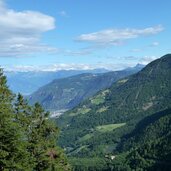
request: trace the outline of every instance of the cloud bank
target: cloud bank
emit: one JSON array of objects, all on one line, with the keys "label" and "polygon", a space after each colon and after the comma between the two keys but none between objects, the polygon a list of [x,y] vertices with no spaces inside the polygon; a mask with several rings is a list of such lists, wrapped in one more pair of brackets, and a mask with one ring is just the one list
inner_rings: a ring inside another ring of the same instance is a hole
[{"label": "cloud bank", "polygon": [[4,1],[0,0],[0,38],[1,36],[0,43],[0,57],[19,57],[37,52],[49,52],[54,51],[57,49],[55,48],[49,47],[41,42],[40,40],[42,32],[43,33],[52,30],[55,28],[55,19],[52,17],[39,12],[33,11],[15,11],[6,7]]},{"label": "cloud bank", "polygon": [[104,30],[97,32],[87,34],[83,34],[79,36],[75,39],[76,41],[81,42],[91,43],[97,45],[118,45],[122,44],[125,40],[138,38],[139,37],[154,35],[159,33],[163,31],[164,29],[164,27],[160,25],[152,27],[150,27],[142,29],[133,29],[129,28],[123,29],[110,29]]}]

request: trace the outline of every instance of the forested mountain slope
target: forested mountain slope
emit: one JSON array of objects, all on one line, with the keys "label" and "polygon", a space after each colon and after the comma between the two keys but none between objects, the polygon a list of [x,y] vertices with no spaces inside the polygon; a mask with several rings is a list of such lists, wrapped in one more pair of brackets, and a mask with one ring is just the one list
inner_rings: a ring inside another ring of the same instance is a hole
[{"label": "forested mountain slope", "polygon": [[125,141],[125,137],[135,129],[137,123],[146,117],[169,108],[171,107],[171,55],[168,54],[150,63],[143,69],[139,73],[120,80],[113,84],[111,88],[105,90],[100,92],[93,97],[85,101],[77,107],[72,110],[67,112],[58,119],[57,122],[61,126],[62,132],[60,138],[60,145],[67,149],[68,155],[77,157],[94,156],[103,156],[108,153],[117,153],[123,150],[125,146],[121,144]]},{"label": "forested mountain slope", "polygon": [[[138,123],[135,129],[129,134],[124,137],[124,149],[122,146],[122,150],[118,152],[115,151],[104,156],[98,157],[97,156],[88,158],[84,156],[85,157],[78,158],[74,157],[70,157],[70,161],[75,171],[91,171],[89,170],[104,171],[110,170],[121,171],[143,170],[150,171],[170,171],[171,165],[171,140],[170,142],[171,136],[171,109],[167,109],[160,112],[151,115],[146,117]],[[114,159],[110,158],[114,156]]]},{"label": "forested mountain slope", "polygon": [[159,112],[145,118],[138,123],[136,127],[132,132],[132,133],[128,135],[125,138],[124,144],[122,149],[122,153],[116,157],[116,159],[113,163],[114,167],[115,165],[115,170],[142,170],[157,171],[155,170],[162,171],[167,171],[171,170],[171,115],[171,109],[166,109],[166,110]]}]

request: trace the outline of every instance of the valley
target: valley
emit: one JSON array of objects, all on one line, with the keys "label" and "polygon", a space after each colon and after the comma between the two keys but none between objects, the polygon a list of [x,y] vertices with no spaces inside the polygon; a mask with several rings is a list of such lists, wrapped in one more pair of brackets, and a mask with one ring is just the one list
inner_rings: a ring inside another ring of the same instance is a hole
[{"label": "valley", "polygon": [[[62,148],[68,157],[68,161],[74,171],[89,171],[94,170],[101,171],[114,170],[118,171],[145,170],[152,170],[164,168],[166,170],[170,169],[171,153],[171,140],[171,77],[171,55],[168,54],[158,59],[153,61],[146,66],[141,68],[135,68],[96,74],[86,73],[60,79],[56,79],[50,83],[40,88],[34,93],[24,99],[20,93],[14,104],[14,110],[17,114],[18,124],[24,124],[25,129],[21,130],[30,129],[28,124],[33,124],[32,133],[34,136],[34,125],[40,119],[40,124],[35,127],[36,131],[41,124],[50,124],[47,130],[54,134],[53,130],[55,125],[59,127],[60,131],[58,138],[56,133],[52,141]],[[39,132],[42,138],[50,135]],[[45,112],[41,105],[49,112]],[[50,136],[44,143],[49,141]],[[29,120],[34,120],[30,123],[28,123]],[[31,106],[27,104],[27,99]],[[69,165],[67,165],[66,169],[69,169]],[[36,103],[37,101],[42,105]]]},{"label": "valley", "polygon": [[93,0],[79,1],[57,0],[48,1],[44,0],[31,0],[27,1],[19,0],[0,0],[0,171],[171,171],[171,56],[170,37],[171,33],[170,14],[171,0],[139,0]]},{"label": "valley", "polygon": [[[141,65],[137,65],[137,66],[119,71],[114,71],[103,73],[97,73],[99,74],[91,73],[85,73],[65,78],[57,79],[55,79],[51,82],[40,88],[32,94],[26,97],[28,100],[30,104],[34,104],[35,102],[39,102],[45,109],[51,111],[66,110],[71,109],[76,106],[78,105],[84,100],[94,95],[99,91],[100,91],[109,87],[115,82],[122,78],[135,73],[142,69],[145,66]],[[94,100],[94,103],[100,103],[100,96],[99,99]],[[88,111],[85,111],[89,109],[87,109],[84,111],[82,110],[83,113]]]}]

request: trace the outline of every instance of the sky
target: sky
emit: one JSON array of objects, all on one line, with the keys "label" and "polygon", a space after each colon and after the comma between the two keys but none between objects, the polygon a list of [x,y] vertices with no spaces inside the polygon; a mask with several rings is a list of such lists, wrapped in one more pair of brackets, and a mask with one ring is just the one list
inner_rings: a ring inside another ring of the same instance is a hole
[{"label": "sky", "polygon": [[84,69],[105,68],[111,70],[118,70],[136,65],[137,63],[146,64],[166,54],[171,52],[170,40],[171,30],[171,16],[170,14],[171,0],[35,0],[0,0],[0,65],[6,70],[18,70],[27,71],[32,70],[53,71],[63,69]]}]

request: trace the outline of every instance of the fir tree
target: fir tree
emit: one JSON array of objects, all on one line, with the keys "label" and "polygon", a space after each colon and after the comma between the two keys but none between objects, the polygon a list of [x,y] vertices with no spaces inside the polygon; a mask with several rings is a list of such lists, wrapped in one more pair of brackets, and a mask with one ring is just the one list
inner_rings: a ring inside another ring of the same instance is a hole
[{"label": "fir tree", "polygon": [[6,82],[6,78],[3,74],[2,69],[0,69],[0,119],[0,166],[0,170],[12,170],[27,169],[27,171],[29,167],[27,163],[27,153],[25,150],[25,144],[23,144],[21,133],[19,126],[15,121],[15,117],[12,103],[13,101],[14,96],[8,88]]},{"label": "fir tree", "polygon": [[57,137],[59,133],[58,128],[53,124],[49,118],[49,113],[44,111],[42,107],[37,103],[32,107],[28,105],[26,101],[20,93],[16,100],[12,92],[8,88],[6,78],[3,74],[2,70],[0,70],[0,133],[0,170],[5,171],[11,170],[32,171],[40,171],[44,170],[51,171],[66,171],[71,170],[67,162],[66,157],[63,152],[56,144]]},{"label": "fir tree", "polygon": [[49,120],[49,113],[44,111],[41,106],[37,103],[34,106],[33,111],[31,117],[32,117],[32,121],[30,127],[30,134],[28,140],[30,144],[29,149],[30,153],[32,154],[35,159],[36,167],[35,165],[35,170],[60,170],[68,170],[69,168],[67,164],[65,155],[63,153],[60,148],[56,146],[57,134],[58,136],[59,131],[57,127]]}]

